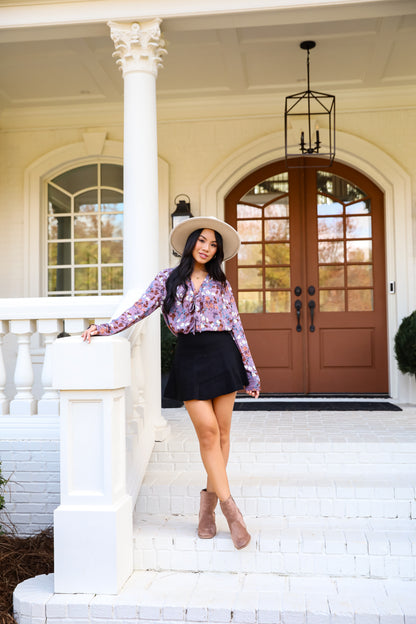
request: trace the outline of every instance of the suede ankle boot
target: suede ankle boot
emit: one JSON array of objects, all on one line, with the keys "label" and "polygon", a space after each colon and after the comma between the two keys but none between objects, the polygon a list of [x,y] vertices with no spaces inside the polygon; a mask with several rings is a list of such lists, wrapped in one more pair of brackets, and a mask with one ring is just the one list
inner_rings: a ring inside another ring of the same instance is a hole
[{"label": "suede ankle boot", "polygon": [[216,535],[215,510],[218,500],[218,498],[215,492],[209,492],[205,489],[200,492],[200,508],[199,515],[198,536],[203,539],[211,539]]},{"label": "suede ankle boot", "polygon": [[248,532],[241,513],[231,495],[226,501],[220,501],[220,505],[223,513],[227,520],[230,529],[232,540],[236,549],[242,549],[249,544],[251,537]]}]

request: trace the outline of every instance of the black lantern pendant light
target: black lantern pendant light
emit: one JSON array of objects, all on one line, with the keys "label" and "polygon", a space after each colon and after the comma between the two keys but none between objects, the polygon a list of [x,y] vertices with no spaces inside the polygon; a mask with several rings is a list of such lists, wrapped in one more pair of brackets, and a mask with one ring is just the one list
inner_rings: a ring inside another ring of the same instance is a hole
[{"label": "black lantern pendant light", "polygon": [[[285,100],[285,153],[287,167],[320,167],[331,166],[335,156],[335,95],[310,90],[310,50],[316,46],[315,41],[304,41],[300,44],[300,48],[307,51],[307,91],[301,92],[287,96]],[[288,145],[288,134],[291,129],[299,133],[299,142],[294,145]],[[319,157],[319,165],[315,165],[310,158]]]}]

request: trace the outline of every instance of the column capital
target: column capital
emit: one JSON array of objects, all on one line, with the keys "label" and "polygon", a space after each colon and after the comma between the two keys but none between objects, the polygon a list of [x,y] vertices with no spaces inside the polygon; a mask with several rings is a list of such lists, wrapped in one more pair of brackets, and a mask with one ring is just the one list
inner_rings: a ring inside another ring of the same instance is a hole
[{"label": "column capital", "polygon": [[111,37],[115,46],[115,51],[112,55],[117,58],[117,62],[124,75],[129,72],[139,71],[153,74],[156,78],[158,70],[158,66],[162,66],[162,57],[166,52],[165,47],[165,42],[161,35],[160,24],[162,20],[159,17],[151,20],[146,20],[139,22],[108,22],[111,32]]}]

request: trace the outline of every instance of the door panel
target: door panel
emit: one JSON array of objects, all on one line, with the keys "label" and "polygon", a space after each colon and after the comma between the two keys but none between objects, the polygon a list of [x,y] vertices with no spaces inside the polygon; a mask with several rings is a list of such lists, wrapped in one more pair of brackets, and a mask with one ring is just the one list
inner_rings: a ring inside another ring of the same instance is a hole
[{"label": "door panel", "polygon": [[385,299],[383,197],[379,189],[360,173],[336,163],[329,169],[293,169],[285,171],[282,163],[275,163],[253,173],[236,187],[226,199],[226,220],[239,230],[243,245],[238,256],[227,264],[227,273],[237,297],[239,308],[253,355],[261,377],[263,392],[302,393],[371,393],[388,392]]}]

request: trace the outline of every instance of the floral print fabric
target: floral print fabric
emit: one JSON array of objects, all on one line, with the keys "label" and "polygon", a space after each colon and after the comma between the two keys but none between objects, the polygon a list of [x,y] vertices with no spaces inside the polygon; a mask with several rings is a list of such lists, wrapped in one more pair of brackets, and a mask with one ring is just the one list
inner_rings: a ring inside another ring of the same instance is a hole
[{"label": "floral print fabric", "polygon": [[[172,333],[176,335],[180,333],[187,334],[208,331],[230,331],[241,354],[244,366],[248,376],[249,384],[245,390],[260,390],[260,380],[252,358],[231,287],[228,280],[224,286],[207,275],[198,291],[195,291],[191,280],[188,280],[187,289],[183,286],[178,288],[176,301],[168,315],[164,315],[165,320]],[[96,326],[99,335],[108,335],[120,332],[148,316],[158,308],[162,306],[166,293],[166,282],[173,269],[165,269],[159,273],[149,286],[144,294],[127,310],[117,318],[108,323],[104,323]]]}]

